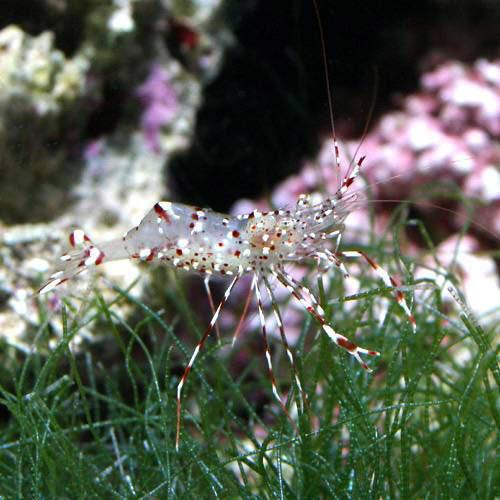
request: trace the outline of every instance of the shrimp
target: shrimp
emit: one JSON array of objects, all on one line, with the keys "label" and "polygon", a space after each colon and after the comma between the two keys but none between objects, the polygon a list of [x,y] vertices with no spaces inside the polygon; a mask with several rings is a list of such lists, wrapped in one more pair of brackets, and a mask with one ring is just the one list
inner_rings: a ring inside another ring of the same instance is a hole
[{"label": "shrimp", "polygon": [[[296,281],[285,269],[285,264],[309,261],[321,262],[324,268],[337,268],[346,278],[348,274],[343,258],[359,257],[365,260],[387,286],[397,287],[396,281],[363,251],[338,251],[345,221],[355,203],[356,193],[349,194],[349,188],[358,175],[365,157],[357,161],[351,173],[346,175],[335,195],[313,205],[308,195],[300,195],[294,209],[279,209],[269,212],[253,211],[247,214],[233,216],[198,207],[165,201],[156,203],[137,226],[128,231],[123,237],[97,245],[81,230],[72,231],[69,238],[70,245],[81,250],[62,255],[62,268],[51,276],[48,282],[40,288],[39,294],[47,293],[83,271],[110,261],[129,258],[149,262],[158,262],[173,268],[193,272],[205,277],[208,291],[208,281],[212,275],[232,277],[222,299],[213,311],[212,319],[194,350],[177,387],[177,413],[176,448],[179,450],[182,390],[197,357],[215,326],[221,312],[238,280],[245,274],[252,274],[252,289],[256,297],[268,368],[273,394],[289,418],[288,413],[276,386],[267,337],[264,310],[260,287],[262,283],[269,294],[279,330],[303,401],[305,396],[296,373],[294,356],[286,340],[283,323],[269,281],[270,277],[280,282],[313,318],[332,341],[355,358],[365,370],[372,371],[360,355],[379,356],[379,352],[361,347],[334,329],[326,320],[325,312],[312,292],[304,285]],[[402,291],[396,290],[396,299],[406,314],[415,332],[416,324]],[[330,249],[332,240],[336,241],[334,251]]]},{"label": "shrimp", "polygon": [[[212,310],[212,318],[195,348],[177,386],[176,451],[180,445],[182,389],[200,351],[216,326],[218,319],[236,284],[243,275],[251,274],[252,280],[249,296],[253,291],[256,300],[268,371],[273,394],[292,424],[296,428],[278,391],[271,360],[261,288],[266,289],[302,402],[306,397],[296,371],[294,356],[286,339],[283,321],[270,284],[270,278],[280,283],[314,319],[331,341],[354,357],[366,371],[372,371],[361,355],[380,356],[379,352],[361,347],[336,330],[327,321],[325,312],[310,289],[293,278],[284,268],[287,263],[317,262],[326,270],[336,267],[345,278],[349,276],[343,259],[355,257],[365,260],[386,286],[395,288],[395,298],[407,317],[415,333],[416,329],[415,319],[408,306],[404,294],[398,290],[396,280],[363,251],[340,251],[339,248],[347,217],[356,204],[357,194],[348,190],[358,176],[364,160],[362,156],[348,170],[334,195],[312,205],[310,195],[300,195],[294,208],[263,212],[256,210],[246,214],[234,216],[215,212],[210,209],[165,201],[157,202],[139,224],[120,238],[97,245],[81,230],[73,231],[69,238],[70,245],[80,250],[61,256],[62,266],[39,290],[40,294],[47,293],[84,271],[110,261],[129,258],[149,262],[158,262],[173,268],[196,273],[205,278],[205,285]],[[313,1],[317,14],[322,46],[336,167],[340,173],[340,158],[334,126],[323,33],[316,2]],[[215,308],[208,285],[211,275],[231,277],[222,299]],[[245,312],[249,302],[247,298]]]}]

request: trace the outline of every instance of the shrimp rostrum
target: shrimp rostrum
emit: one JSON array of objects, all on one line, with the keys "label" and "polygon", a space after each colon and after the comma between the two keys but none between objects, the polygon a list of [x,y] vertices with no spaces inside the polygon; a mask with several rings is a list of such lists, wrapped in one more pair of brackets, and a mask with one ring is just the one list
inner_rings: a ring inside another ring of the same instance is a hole
[{"label": "shrimp rostrum", "polygon": [[[177,388],[177,419],[176,446],[179,447],[182,389],[198,354],[215,326],[219,316],[237,281],[245,274],[252,274],[251,290],[255,295],[266,353],[266,357],[273,393],[286,413],[286,408],[276,388],[268,343],[261,288],[269,295],[278,328],[294,373],[298,388],[302,396],[302,388],[296,373],[293,355],[286,341],[283,322],[270,283],[270,278],[282,284],[314,319],[333,342],[354,357],[364,369],[370,370],[361,355],[375,356],[380,353],[359,346],[334,329],[326,320],[324,311],[312,292],[303,284],[295,280],[285,269],[285,263],[311,261],[319,262],[325,268],[333,267],[348,275],[343,262],[345,257],[360,257],[366,261],[387,286],[396,287],[396,281],[363,251],[340,252],[338,248],[345,222],[357,194],[349,194],[349,187],[357,176],[363,160],[362,158],[355,164],[351,173],[346,175],[335,195],[313,205],[307,195],[300,196],[295,207],[267,212],[254,211],[245,215],[232,216],[178,203],[157,202],[140,223],[121,238],[97,245],[81,230],[74,231],[69,238],[71,246],[79,250],[61,256],[62,269],[55,273],[38,293],[46,293],[87,269],[113,260],[129,258],[150,262],[159,262],[171,267],[204,275],[209,292],[208,281],[211,275],[227,276],[230,281],[218,306],[213,308],[213,316],[186,367]],[[395,290],[395,298],[408,316],[414,330],[415,322],[401,291]]]}]

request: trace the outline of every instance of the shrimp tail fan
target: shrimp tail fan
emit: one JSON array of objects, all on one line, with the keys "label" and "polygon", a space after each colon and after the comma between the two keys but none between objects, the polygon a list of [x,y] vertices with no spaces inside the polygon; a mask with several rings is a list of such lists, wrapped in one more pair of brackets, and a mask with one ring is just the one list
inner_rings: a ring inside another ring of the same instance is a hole
[{"label": "shrimp tail fan", "polygon": [[38,291],[39,294],[44,294],[49,292],[61,284],[70,280],[80,273],[110,260],[116,260],[129,257],[124,247],[122,239],[113,240],[96,246],[88,236],[81,230],[74,230],[69,237],[69,244],[76,250],[63,254],[60,258],[61,263],[59,270],[52,274],[49,279]]}]

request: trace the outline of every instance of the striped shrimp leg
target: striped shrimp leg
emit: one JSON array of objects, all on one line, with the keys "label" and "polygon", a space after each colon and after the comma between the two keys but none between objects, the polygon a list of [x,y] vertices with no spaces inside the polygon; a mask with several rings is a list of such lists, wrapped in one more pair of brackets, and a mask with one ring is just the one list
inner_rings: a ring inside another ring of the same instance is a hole
[{"label": "striped shrimp leg", "polygon": [[273,394],[290,422],[298,434],[297,426],[290,415],[281,397],[278,392],[276,381],[273,370],[272,361],[269,345],[268,338],[261,293],[260,293],[257,274],[254,274],[252,282],[252,287],[255,292],[257,300],[258,313],[261,325],[262,336],[264,342],[265,354],[268,367],[268,372],[272,387]]},{"label": "striped shrimp leg", "polygon": [[322,328],[332,341],[352,355],[361,365],[367,371],[372,371],[359,355],[364,354],[371,356],[379,356],[379,352],[363,348],[354,343],[344,336],[336,332],[331,326],[327,324],[324,311],[310,291],[305,286],[298,283],[282,269],[276,271],[272,271],[273,274],[289,291],[312,316],[319,322]]},{"label": "striped shrimp leg", "polygon": [[249,307],[251,302],[252,296],[252,286],[250,286],[241,315],[236,328],[233,335],[232,344],[233,348],[244,325],[246,320]]},{"label": "striped shrimp leg", "polygon": [[287,340],[285,333],[283,322],[280,311],[270,284],[267,278],[264,275],[263,280],[271,302],[271,304],[279,330],[281,338],[283,344],[290,363],[297,387],[299,391],[302,411],[304,407],[304,401],[307,401],[306,396],[299,378],[295,359]]},{"label": "striped shrimp leg", "polygon": [[[215,306],[214,304],[212,292],[210,286],[210,276],[206,276],[203,280],[205,291],[206,292],[210,308],[210,310],[213,316],[215,313]],[[216,322],[215,326],[216,336],[219,344],[221,343],[221,339],[220,330],[218,325]]]},{"label": "striped shrimp leg", "polygon": [[214,328],[221,311],[225,305],[236,283],[241,276],[241,274],[237,274],[232,280],[226,290],[222,299],[214,313],[211,320],[204,333],[194,350],[177,387],[177,413],[176,436],[176,450],[179,451],[180,437],[181,411],[181,401],[182,389],[192,368],[196,358],[210,334]]},{"label": "striped shrimp leg", "polygon": [[340,187],[336,193],[334,197],[340,200],[346,193],[351,185],[358,176],[360,172],[365,156],[361,156],[358,161],[354,163],[354,167],[352,171],[345,176]]},{"label": "striped shrimp leg", "polygon": [[[397,287],[398,284],[394,278],[385,270],[381,267],[363,251],[345,251],[340,253],[341,256],[346,257],[360,257],[366,260],[366,261],[386,286],[391,287]],[[395,290],[395,299],[406,314],[411,325],[414,333],[416,332],[416,323],[415,318],[408,306],[403,292],[399,290]]]}]

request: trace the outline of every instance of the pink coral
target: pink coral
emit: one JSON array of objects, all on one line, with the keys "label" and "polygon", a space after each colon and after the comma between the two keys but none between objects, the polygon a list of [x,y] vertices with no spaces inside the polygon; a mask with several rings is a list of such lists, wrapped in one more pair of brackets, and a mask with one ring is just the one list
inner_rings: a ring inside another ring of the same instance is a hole
[{"label": "pink coral", "polygon": [[[369,181],[373,184],[391,176],[398,176],[393,181],[375,185],[375,195],[381,198],[405,198],[410,196],[415,186],[439,180],[453,181],[459,185],[467,196],[474,196],[489,205],[492,220],[500,216],[497,205],[500,200],[500,184],[497,173],[500,159],[500,61],[479,60],[471,66],[456,62],[447,62],[421,77],[421,91],[404,99],[402,110],[385,116],[367,137],[362,146],[362,152],[368,156],[365,171]],[[356,144],[350,144],[351,151]]]},{"label": "pink coral", "polygon": [[157,153],[160,149],[160,143],[159,136],[161,129],[172,121],[178,108],[178,102],[176,93],[170,82],[169,76],[166,70],[158,64],[154,64],[151,68],[148,77],[138,88],[136,94],[142,104],[143,108],[141,119],[141,127],[148,143],[151,149]]},{"label": "pink coral", "polygon": [[[333,140],[326,141],[314,165],[308,164],[297,174],[280,183],[271,194],[271,203],[276,207],[294,206],[300,193],[312,193],[323,192],[335,193],[351,158],[366,155],[363,171],[374,197],[379,200],[403,200],[415,194],[415,188],[438,181],[452,181],[461,188],[466,196],[480,199],[484,206],[478,211],[482,228],[491,236],[498,238],[500,233],[500,61],[479,60],[472,67],[455,61],[446,63],[421,76],[421,91],[403,98],[401,110],[392,112],[382,117],[360,146],[358,141],[339,145],[344,166],[342,174],[336,172]],[[354,228],[360,241],[367,241],[370,224],[366,210],[354,210],[346,222],[351,235]],[[450,212],[439,212],[440,216],[435,217],[435,206],[431,213],[433,221],[441,220],[457,230],[465,223],[465,209],[459,205]],[[239,200],[233,208],[233,213],[247,212],[257,207],[262,210],[270,209],[268,201]],[[292,315],[285,320],[287,331],[292,332],[291,339],[296,338],[301,327],[301,319]],[[355,190],[365,191],[362,178],[357,178]],[[475,291],[470,294],[471,304],[481,300]],[[379,219],[375,224],[375,231],[381,230],[383,223]],[[478,268],[473,275],[480,280],[482,275]],[[233,322],[238,313],[229,311],[225,314],[232,315]],[[244,299],[239,296],[238,305]]]}]

